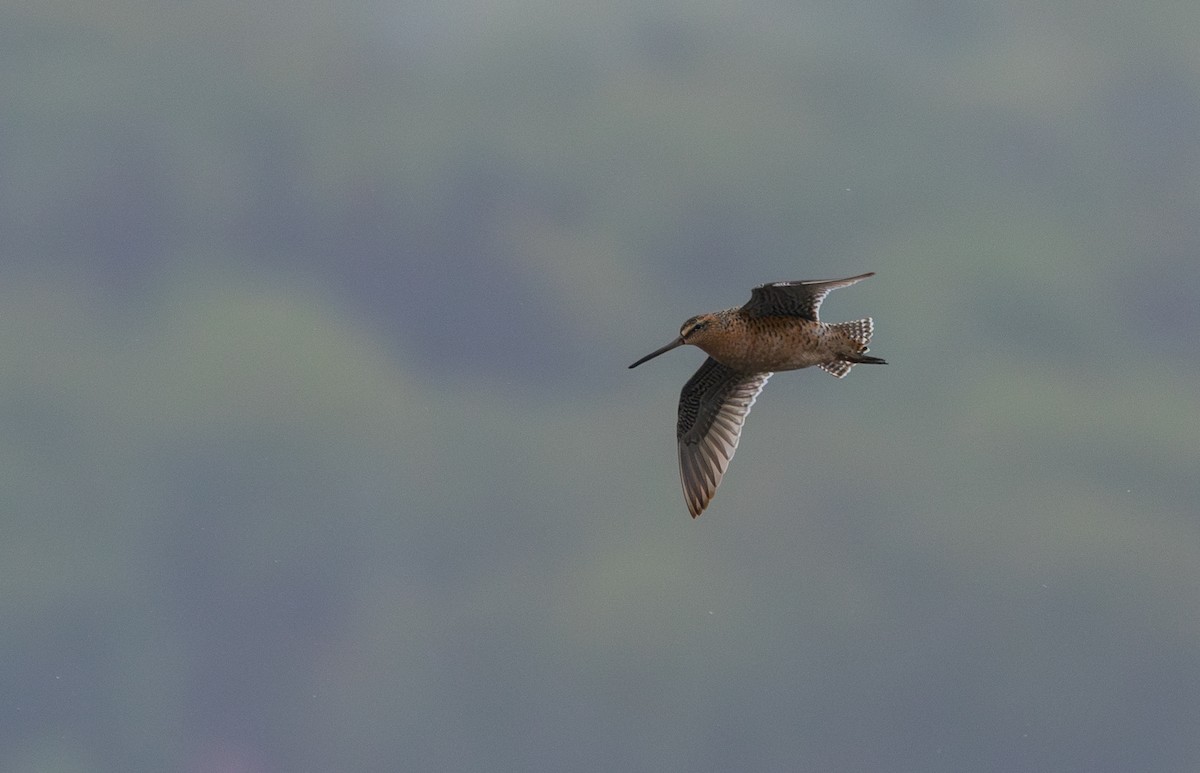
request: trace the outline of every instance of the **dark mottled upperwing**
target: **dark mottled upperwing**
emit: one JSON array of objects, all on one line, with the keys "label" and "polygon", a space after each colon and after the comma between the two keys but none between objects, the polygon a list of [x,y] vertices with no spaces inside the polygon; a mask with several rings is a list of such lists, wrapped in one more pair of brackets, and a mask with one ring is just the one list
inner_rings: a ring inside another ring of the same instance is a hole
[{"label": "dark mottled upperwing", "polygon": [[709,357],[682,389],[679,406],[677,433],[681,481],[690,513],[695,517],[703,511],[713,496],[737,448],[744,420],[771,373],[748,374],[728,368]]},{"label": "dark mottled upperwing", "polygon": [[779,282],[766,284],[753,289],[751,299],[742,307],[742,311],[751,317],[770,316],[794,316],[818,322],[818,310],[823,300],[831,290],[848,286],[874,275],[874,271],[864,274],[844,279]]}]

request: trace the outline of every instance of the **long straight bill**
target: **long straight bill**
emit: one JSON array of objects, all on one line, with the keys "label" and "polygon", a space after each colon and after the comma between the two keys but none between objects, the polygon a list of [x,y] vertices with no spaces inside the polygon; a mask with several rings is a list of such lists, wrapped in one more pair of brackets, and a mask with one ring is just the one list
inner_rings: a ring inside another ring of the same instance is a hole
[{"label": "long straight bill", "polygon": [[683,337],[679,337],[664,346],[654,351],[638,360],[628,367],[632,369],[643,363],[677,347],[684,344]]}]

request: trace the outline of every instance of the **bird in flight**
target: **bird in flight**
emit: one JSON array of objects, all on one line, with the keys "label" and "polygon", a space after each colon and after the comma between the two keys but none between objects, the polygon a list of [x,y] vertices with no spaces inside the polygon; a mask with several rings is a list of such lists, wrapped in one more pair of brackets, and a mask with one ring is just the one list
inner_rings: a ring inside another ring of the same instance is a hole
[{"label": "bird in flight", "polygon": [[817,366],[840,379],[856,364],[886,364],[885,360],[865,354],[874,329],[871,317],[849,322],[821,323],[817,310],[830,290],[849,286],[875,274],[871,272],[844,279],[776,282],[754,287],[750,300],[741,307],[693,316],[682,325],[678,337],[630,365],[629,369],[684,344],[697,346],[709,356],[682,389],[678,410],[677,435],[681,482],[691,517],[698,517],[711,501],[736,450],[744,422],[756,398],[773,372]]}]

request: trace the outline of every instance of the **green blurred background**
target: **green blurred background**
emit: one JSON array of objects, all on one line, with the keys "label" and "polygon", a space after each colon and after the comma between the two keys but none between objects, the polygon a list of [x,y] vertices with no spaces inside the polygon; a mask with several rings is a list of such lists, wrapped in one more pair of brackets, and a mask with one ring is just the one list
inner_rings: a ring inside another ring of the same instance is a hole
[{"label": "green blurred background", "polygon": [[[48,0],[0,7],[0,771],[232,773],[427,770],[722,771],[1200,771],[1200,105],[1200,4],[1185,2],[862,0],[565,4],[540,0],[202,2]],[[695,313],[741,304],[759,282],[845,276],[874,269],[879,276],[829,297],[826,320],[876,317],[875,353],[892,363],[835,380],[816,370],[776,375],[749,419],[740,452],[710,510],[693,523],[679,491],[673,440],[677,391],[703,358],[690,348],[627,371]]]}]

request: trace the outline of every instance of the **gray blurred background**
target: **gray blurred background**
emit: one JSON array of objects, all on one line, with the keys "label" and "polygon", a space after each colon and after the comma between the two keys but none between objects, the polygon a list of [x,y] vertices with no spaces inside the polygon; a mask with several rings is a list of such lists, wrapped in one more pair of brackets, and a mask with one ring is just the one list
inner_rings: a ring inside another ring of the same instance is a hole
[{"label": "gray blurred background", "polygon": [[[859,0],[565,4],[543,0],[404,2],[52,0],[0,8],[0,771],[250,773],[424,770],[721,771],[1200,771],[1200,4],[1181,2]],[[693,523],[679,491],[673,438],[677,393],[704,355],[684,348],[632,372],[626,365],[671,338],[689,315],[743,303],[762,281],[839,277],[874,270],[879,276],[829,297],[826,320],[876,317],[875,353],[892,363],[835,380],[815,369],[775,376],[749,419],[740,452],[710,510]]]}]

